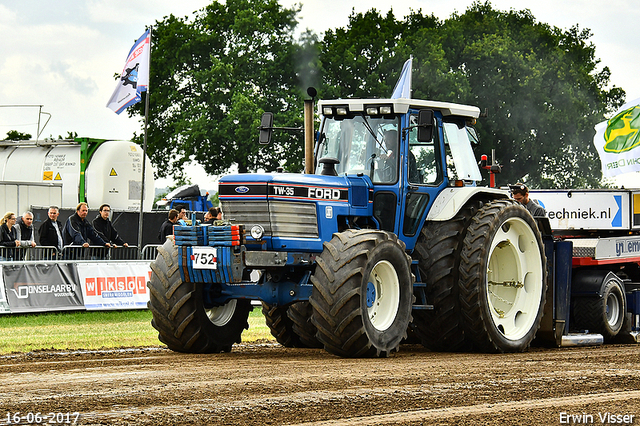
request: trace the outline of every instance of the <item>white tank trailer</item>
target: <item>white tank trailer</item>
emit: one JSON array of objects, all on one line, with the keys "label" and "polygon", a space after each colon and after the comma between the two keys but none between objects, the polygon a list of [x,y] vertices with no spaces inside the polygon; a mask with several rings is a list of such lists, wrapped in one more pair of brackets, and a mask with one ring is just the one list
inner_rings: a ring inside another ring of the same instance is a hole
[{"label": "white tank trailer", "polygon": [[142,181],[142,159],[145,158],[145,190],[144,211],[151,211],[154,195],[153,169],[149,160],[139,145],[133,142],[85,138],[76,138],[72,140],[38,141],[0,141],[0,212],[13,211],[18,214],[35,206],[44,207],[55,204],[63,208],[75,208],[79,202],[87,202],[91,208],[97,209],[100,204],[107,203],[115,210],[139,211],[141,199]]}]

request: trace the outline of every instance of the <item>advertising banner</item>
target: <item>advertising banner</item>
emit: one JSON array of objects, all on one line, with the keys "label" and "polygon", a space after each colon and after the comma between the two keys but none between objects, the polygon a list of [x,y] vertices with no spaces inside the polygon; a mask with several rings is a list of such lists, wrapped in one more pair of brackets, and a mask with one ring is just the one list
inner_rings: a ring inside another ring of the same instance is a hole
[{"label": "advertising banner", "polygon": [[4,280],[2,274],[2,267],[0,264],[0,314],[6,313],[10,313],[10,311],[6,297],[4,282]]},{"label": "advertising banner", "polygon": [[121,263],[78,263],[77,268],[86,310],[146,309],[149,296],[147,282],[150,278],[151,272],[148,262]]},{"label": "advertising banner", "polygon": [[539,204],[545,208],[552,230],[569,230],[573,229],[580,230],[625,230],[630,229],[631,225],[629,214],[630,204],[630,193],[626,191],[551,190],[530,190],[530,198],[537,200]]},{"label": "advertising banner", "polygon": [[616,112],[612,118],[595,126],[596,133],[594,137],[594,143],[601,160],[602,170],[604,177],[613,177],[621,174],[640,171],[640,99],[636,99],[625,104]]},{"label": "advertising banner", "polygon": [[37,312],[67,310],[84,310],[84,305],[81,288],[77,284],[79,280],[73,264],[43,264],[37,265],[29,264],[27,265],[4,265],[2,269],[6,298],[12,312]]}]

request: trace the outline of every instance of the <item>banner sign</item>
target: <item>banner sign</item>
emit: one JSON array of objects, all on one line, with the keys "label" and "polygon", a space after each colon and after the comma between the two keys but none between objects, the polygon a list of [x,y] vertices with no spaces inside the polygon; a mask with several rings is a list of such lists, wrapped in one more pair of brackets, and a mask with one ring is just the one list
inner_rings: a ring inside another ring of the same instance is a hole
[{"label": "banner sign", "polygon": [[149,298],[147,283],[151,275],[149,264],[144,262],[130,263],[76,263],[86,310],[146,309]]},{"label": "banner sign", "polygon": [[600,157],[603,175],[607,177],[613,177],[621,174],[640,171],[640,98],[624,104],[612,118],[595,126],[596,133],[594,137],[594,144]]},{"label": "banner sign", "polygon": [[0,314],[6,313],[10,313],[11,312],[9,308],[7,299],[6,298],[5,288],[4,284],[4,280],[2,274],[2,265],[0,265]]},{"label": "banner sign", "polygon": [[2,269],[6,298],[12,312],[33,312],[71,310],[80,310],[84,309],[81,287],[76,284],[80,281],[73,264],[53,264],[4,265]]},{"label": "banner sign", "polygon": [[117,84],[116,88],[106,106],[119,114],[129,106],[141,101],[141,93],[147,90],[149,78],[149,73],[151,33],[148,29],[136,42],[129,52],[122,72]]},{"label": "banner sign", "polygon": [[580,230],[626,230],[631,229],[630,212],[630,192],[626,191],[553,190],[530,190],[530,198],[536,200],[546,211],[552,230],[569,230],[573,229]]}]

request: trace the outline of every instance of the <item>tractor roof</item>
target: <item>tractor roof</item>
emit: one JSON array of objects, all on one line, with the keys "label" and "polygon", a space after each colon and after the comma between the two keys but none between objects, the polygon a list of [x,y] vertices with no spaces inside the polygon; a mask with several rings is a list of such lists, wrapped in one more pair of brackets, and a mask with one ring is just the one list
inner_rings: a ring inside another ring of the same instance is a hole
[{"label": "tractor roof", "polygon": [[366,107],[392,106],[394,113],[406,113],[410,108],[417,109],[430,109],[439,111],[445,116],[452,115],[473,118],[478,118],[480,111],[478,107],[452,103],[446,102],[421,100],[415,99],[338,99],[334,100],[322,100],[318,102],[318,111],[321,116],[323,113],[323,107],[345,107],[352,112],[366,112]]}]

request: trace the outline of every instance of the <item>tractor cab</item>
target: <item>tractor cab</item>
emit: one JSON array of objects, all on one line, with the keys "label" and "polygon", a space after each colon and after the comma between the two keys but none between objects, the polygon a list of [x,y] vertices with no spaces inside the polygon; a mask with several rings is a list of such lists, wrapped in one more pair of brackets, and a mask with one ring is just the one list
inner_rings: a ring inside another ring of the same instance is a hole
[{"label": "tractor cab", "polygon": [[479,114],[479,108],[464,105],[408,99],[375,99],[370,104],[365,100],[330,100],[320,101],[318,106],[322,121],[315,150],[316,166],[315,173],[319,175],[359,176],[370,181],[373,188],[373,215],[379,229],[396,233],[411,249],[414,245],[421,226],[437,195],[447,186],[473,186],[482,179],[471,146],[478,139],[472,125]]}]

